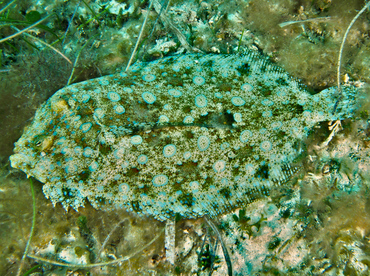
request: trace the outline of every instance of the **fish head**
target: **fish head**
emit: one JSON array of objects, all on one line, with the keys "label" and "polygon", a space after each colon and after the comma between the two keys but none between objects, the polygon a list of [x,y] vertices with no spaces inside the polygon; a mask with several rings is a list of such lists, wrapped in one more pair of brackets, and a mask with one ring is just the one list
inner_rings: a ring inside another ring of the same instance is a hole
[{"label": "fish head", "polygon": [[45,175],[47,172],[42,168],[38,167],[38,160],[48,152],[53,146],[55,137],[48,132],[48,130],[52,124],[54,115],[52,109],[50,109],[50,101],[47,101],[36,113],[34,119],[31,124],[26,127],[20,139],[15,144],[14,153],[10,158],[11,166],[19,169],[25,172],[29,176],[33,176],[42,182],[46,181]]}]

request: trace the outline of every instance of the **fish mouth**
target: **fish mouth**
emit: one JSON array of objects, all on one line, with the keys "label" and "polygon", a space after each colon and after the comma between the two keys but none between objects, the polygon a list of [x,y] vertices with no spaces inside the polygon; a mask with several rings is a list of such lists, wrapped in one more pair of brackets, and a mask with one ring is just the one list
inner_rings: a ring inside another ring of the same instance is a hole
[{"label": "fish mouth", "polygon": [[16,153],[12,155],[9,157],[11,165],[11,167],[19,169],[23,171],[27,174],[28,178],[30,175],[30,171],[32,170],[32,166],[31,168],[32,161],[29,155],[27,154],[21,153],[17,153],[16,151]]},{"label": "fish mouth", "polygon": [[11,167],[19,169],[23,171],[27,174],[27,177],[33,176],[33,170],[37,162],[36,158],[36,153],[31,148],[27,147],[25,142],[28,140],[23,138],[25,137],[22,137],[15,143],[14,154],[9,157]]},{"label": "fish mouth", "polygon": [[28,154],[29,153],[20,152],[16,153],[9,157],[11,165],[11,167],[19,169],[26,173],[28,179],[31,176],[43,183],[46,183],[47,181],[45,173],[46,173],[44,169],[39,168],[37,160],[32,156],[32,153]]}]

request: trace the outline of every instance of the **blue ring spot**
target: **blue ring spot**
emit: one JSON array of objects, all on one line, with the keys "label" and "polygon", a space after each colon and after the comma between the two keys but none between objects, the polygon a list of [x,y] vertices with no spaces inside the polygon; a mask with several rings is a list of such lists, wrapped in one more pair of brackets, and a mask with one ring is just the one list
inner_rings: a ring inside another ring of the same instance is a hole
[{"label": "blue ring spot", "polygon": [[65,167],[65,171],[67,174],[71,174],[76,172],[78,168],[77,167],[75,164],[70,164]]},{"label": "blue ring spot", "polygon": [[240,113],[235,113],[234,112],[233,117],[236,122],[241,122],[242,120],[242,114]]},{"label": "blue ring spot", "polygon": [[132,93],[133,91],[134,90],[128,87],[124,87],[123,90],[124,91],[128,93]]},{"label": "blue ring spot", "polygon": [[264,111],[262,114],[263,117],[268,118],[266,117],[271,117],[272,116],[272,112],[270,111]]},{"label": "blue ring spot", "polygon": [[221,144],[221,150],[223,150],[227,149],[230,145],[228,142],[225,142]]},{"label": "blue ring spot", "polygon": [[311,116],[312,112],[311,110],[303,110],[305,111],[301,114],[306,117]]},{"label": "blue ring spot", "polygon": [[121,98],[119,94],[115,92],[108,92],[108,94],[107,95],[109,99],[113,102],[118,102]]},{"label": "blue ring spot", "polygon": [[137,145],[141,144],[143,140],[141,136],[139,135],[135,135],[131,137],[131,144],[136,145]]},{"label": "blue ring spot", "polygon": [[198,192],[198,191],[200,187],[200,185],[198,181],[191,181],[189,184],[190,187],[192,192]]},{"label": "blue ring spot", "polygon": [[99,166],[99,164],[95,161],[94,161],[90,164],[89,169],[92,173],[93,172],[97,170]]},{"label": "blue ring spot", "polygon": [[198,138],[197,143],[198,148],[200,151],[204,151],[208,149],[210,145],[210,139],[206,136],[203,135]]},{"label": "blue ring spot", "polygon": [[181,96],[182,94],[182,92],[176,89],[169,89],[168,92],[171,96],[176,97],[176,98]]},{"label": "blue ring spot", "polygon": [[143,164],[147,163],[148,159],[148,157],[146,155],[142,154],[138,156],[137,161],[139,164]]},{"label": "blue ring spot", "polygon": [[168,123],[169,122],[169,118],[165,115],[160,115],[159,120],[158,118],[158,123]]},{"label": "blue ring spot", "polygon": [[191,152],[190,151],[186,151],[183,155],[184,158],[187,159],[191,158]]},{"label": "blue ring spot", "polygon": [[234,96],[236,97],[232,97],[231,101],[234,106],[243,106],[245,104],[245,100],[238,96]]},{"label": "blue ring spot", "polygon": [[261,142],[260,145],[260,149],[265,152],[267,152],[271,150],[272,149],[272,145],[270,141],[264,140],[266,141]]},{"label": "blue ring spot", "polygon": [[81,146],[77,146],[74,148],[74,152],[77,154],[81,154],[82,152],[82,147]]},{"label": "blue ring spot", "polygon": [[163,155],[166,157],[173,157],[176,153],[176,146],[172,144],[170,144],[166,145],[163,149]]},{"label": "blue ring spot", "polygon": [[223,97],[222,93],[218,92],[217,91],[214,95],[216,96],[214,97],[221,99]]},{"label": "blue ring spot", "polygon": [[82,101],[83,103],[87,103],[90,99],[90,95],[86,94],[83,94],[82,97]]},{"label": "blue ring spot", "polygon": [[95,115],[98,119],[102,119],[105,115],[104,111],[102,110],[104,109],[98,108],[94,110],[94,117]]},{"label": "blue ring spot", "polygon": [[172,70],[176,72],[179,72],[180,70],[180,66],[177,62],[177,64],[175,64],[172,66]]},{"label": "blue ring spot", "polygon": [[84,134],[85,133],[88,132],[91,128],[92,127],[92,123],[90,122],[89,122],[82,124],[80,127],[80,128]]},{"label": "blue ring spot", "polygon": [[120,115],[124,113],[125,113],[125,108],[121,105],[118,105],[114,106],[115,113]]},{"label": "blue ring spot", "polygon": [[83,156],[84,155],[86,157],[91,157],[89,156],[93,155],[94,151],[91,149],[93,148],[88,147],[84,148]]},{"label": "blue ring spot", "polygon": [[124,149],[122,148],[118,148],[120,149],[116,149],[113,153],[113,154],[116,159],[120,159],[123,158],[124,154]]},{"label": "blue ring spot", "polygon": [[240,140],[242,143],[246,143],[249,139],[250,138],[252,137],[252,132],[249,130],[245,130],[241,132],[240,136]]},{"label": "blue ring spot", "polygon": [[142,95],[143,100],[147,103],[149,104],[153,104],[155,102],[156,98],[156,96],[150,92],[143,92]]},{"label": "blue ring spot", "polygon": [[193,77],[193,83],[197,85],[201,85],[205,83],[205,78],[201,76],[197,76]]},{"label": "blue ring spot", "polygon": [[107,80],[103,80],[99,81],[99,84],[104,85],[108,85],[109,83],[109,81]]},{"label": "blue ring spot", "polygon": [[156,76],[152,74],[145,74],[147,75],[143,75],[142,78],[144,81],[150,82],[155,80],[156,78]]},{"label": "blue ring spot", "polygon": [[268,99],[265,99],[261,101],[262,105],[267,106],[271,106],[275,103],[274,102]]},{"label": "blue ring spot", "polygon": [[183,123],[188,124],[190,124],[194,122],[194,118],[191,116],[186,116],[183,121]]},{"label": "blue ring spot", "polygon": [[200,94],[196,96],[195,99],[195,105],[200,108],[206,107],[207,105],[207,97],[205,96],[206,95]]},{"label": "blue ring spot", "polygon": [[268,131],[267,130],[266,128],[263,128],[259,129],[259,131],[260,134],[264,134]]},{"label": "blue ring spot", "polygon": [[246,164],[245,167],[246,173],[250,175],[254,175],[255,174],[255,170],[253,165],[251,164]]},{"label": "blue ring spot", "polygon": [[122,168],[124,169],[128,167],[130,165],[129,161],[125,160],[121,165]]},{"label": "blue ring spot", "polygon": [[64,137],[62,137],[58,140],[57,145],[63,145],[66,141],[66,137],[62,136]]},{"label": "blue ring spot", "polygon": [[280,121],[276,121],[272,123],[271,126],[274,130],[275,130],[279,129],[282,125],[282,122]]},{"label": "blue ring spot", "polygon": [[301,106],[305,105],[306,102],[305,99],[300,99],[297,101],[298,105],[302,105]]},{"label": "blue ring spot", "polygon": [[223,172],[225,170],[226,166],[226,162],[223,160],[219,160],[215,162],[212,167],[213,167],[213,170],[217,173]]},{"label": "blue ring spot", "polygon": [[155,187],[160,187],[166,185],[168,182],[168,177],[166,175],[160,174],[161,175],[157,175],[153,177],[152,182]]},{"label": "blue ring spot", "polygon": [[244,83],[241,87],[241,89],[247,92],[252,90],[253,88],[253,86],[252,85],[248,83]]},{"label": "blue ring spot", "polygon": [[128,184],[126,183],[121,183],[119,186],[119,191],[125,194],[130,190],[130,188]]}]

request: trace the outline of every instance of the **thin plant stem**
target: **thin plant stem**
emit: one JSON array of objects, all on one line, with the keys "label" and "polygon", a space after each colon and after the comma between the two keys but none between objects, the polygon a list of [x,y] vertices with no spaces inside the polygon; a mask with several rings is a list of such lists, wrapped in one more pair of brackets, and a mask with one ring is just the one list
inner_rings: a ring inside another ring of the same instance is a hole
[{"label": "thin plant stem", "polygon": [[24,263],[26,257],[29,249],[30,244],[33,234],[35,226],[36,218],[36,202],[34,189],[33,185],[32,178],[30,178],[30,186],[31,190],[33,207],[33,211],[32,224],[30,233],[29,238],[27,242],[26,247],[23,254],[20,265],[18,269],[17,276],[19,276],[21,273]]},{"label": "thin plant stem", "polygon": [[340,80],[341,70],[340,72],[341,67],[341,63],[343,50],[346,39],[351,28],[355,22],[364,11],[369,7],[370,3],[369,1],[357,14],[352,20],[349,25],[344,35],[340,48],[338,58],[337,77],[338,97],[338,98],[334,106],[333,114],[335,113],[339,103],[342,97],[342,93]]},{"label": "thin plant stem", "polygon": [[127,256],[117,259],[112,261],[99,263],[89,264],[84,265],[82,264],[73,264],[63,263],[56,261],[51,260],[31,254],[28,254],[27,257],[43,262],[53,265],[64,267],[75,268],[90,268],[102,266],[110,265],[118,263],[129,260],[131,258],[135,255],[143,251],[144,250],[156,241],[161,235],[164,231],[164,227],[158,234],[157,236],[152,239],[149,243],[139,249],[135,251],[131,254]]},{"label": "thin plant stem", "polygon": [[29,275],[35,270],[42,266],[42,264],[37,264],[39,265],[36,265],[23,274],[23,276],[25,276]]},{"label": "thin plant stem", "polygon": [[9,2],[4,8],[0,10],[0,15],[2,13],[16,1],[17,0],[12,0],[14,1]]},{"label": "thin plant stem", "polygon": [[[167,3],[164,5],[162,5],[160,10],[154,22],[151,30],[147,38],[146,38],[147,40],[151,38],[155,30],[156,25],[158,21],[159,18],[160,20],[160,17],[163,11],[167,10],[169,5],[170,5],[171,0],[167,0]],[[146,52],[147,46],[146,44],[143,48],[143,51],[142,56],[145,56]],[[154,10],[155,8],[155,2],[154,4]],[[144,39],[143,44],[145,41]]]},{"label": "thin plant stem", "polygon": [[210,219],[206,216],[204,216],[205,221],[206,221],[216,234],[218,238],[220,241],[225,259],[227,265],[228,271],[228,275],[231,276],[233,275],[231,261],[226,245],[224,243],[220,233],[217,228]]},{"label": "thin plant stem", "polygon": [[115,226],[110,232],[104,241],[98,253],[95,261],[98,261],[100,258],[100,256],[105,247],[109,240],[111,236],[114,232],[119,226],[120,225],[128,219],[126,218],[122,220],[115,225]]},{"label": "thin plant stem", "polygon": [[0,43],[2,43],[6,41],[14,38],[31,29],[35,27],[53,15],[55,14],[52,14],[54,13],[50,14],[44,18],[40,20],[26,28],[21,30],[18,32],[14,34],[4,38],[0,40]]},{"label": "thin plant stem", "polygon": [[89,4],[85,2],[87,1],[83,0],[82,1],[85,5],[92,13],[95,18],[96,14],[92,8],[88,5]]},{"label": "thin plant stem", "polygon": [[165,27],[168,28],[175,34],[181,45],[183,47],[188,51],[191,52],[202,53],[204,52],[197,48],[190,45],[185,36],[170,20],[166,17],[165,12],[163,13],[160,12],[161,8],[161,5],[158,0],[153,0],[154,4],[154,8],[156,12],[157,12]]},{"label": "thin plant stem", "polygon": [[69,30],[72,23],[74,17],[79,7],[81,0],[77,3],[77,4],[75,8],[74,12],[70,20],[69,20],[67,29],[64,35],[63,42],[62,40],[62,45],[63,45],[67,36],[67,34]]},{"label": "thin plant stem", "polygon": [[325,21],[331,19],[331,17],[329,16],[325,17],[312,18],[303,20],[293,21],[289,21],[278,24],[281,28],[285,27],[289,25],[300,23],[304,23],[314,21]]},{"label": "thin plant stem", "polygon": [[95,39],[95,36],[92,37],[83,45],[79,51],[77,56],[74,62],[72,70],[70,76],[68,80],[67,85],[71,84],[73,75],[78,61],[82,51],[88,44],[94,37]]},{"label": "thin plant stem", "polygon": [[142,35],[143,35],[144,29],[146,25],[148,17],[149,17],[150,10],[153,5],[153,1],[154,0],[150,1],[150,5],[149,7],[143,23],[141,29],[139,33],[139,35],[134,48],[127,65],[125,71],[127,71],[131,65],[134,58],[136,52],[140,43]]},{"label": "thin plant stem", "polygon": [[[60,55],[68,62],[71,64],[72,64],[71,60],[62,53],[57,49],[51,45],[34,36],[30,35],[32,34],[25,33],[23,34],[36,40],[40,43],[50,48],[56,52]],[[19,29],[13,26],[10,26],[14,29],[19,31]]]}]

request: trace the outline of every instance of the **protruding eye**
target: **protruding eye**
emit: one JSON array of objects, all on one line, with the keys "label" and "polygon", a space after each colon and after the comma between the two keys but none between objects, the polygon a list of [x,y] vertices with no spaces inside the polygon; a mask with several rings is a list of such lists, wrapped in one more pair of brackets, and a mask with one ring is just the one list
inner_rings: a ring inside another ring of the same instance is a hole
[{"label": "protruding eye", "polygon": [[37,147],[41,147],[42,143],[42,140],[39,140],[35,142],[35,146]]},{"label": "protruding eye", "polygon": [[45,135],[39,135],[35,137],[33,141],[33,144],[36,149],[40,149],[42,146],[43,140],[45,139]]},{"label": "protruding eye", "polygon": [[54,137],[45,135],[41,135],[36,137],[35,138],[33,142],[34,148],[35,149],[39,151],[44,151],[52,147],[53,143],[53,138]]}]

